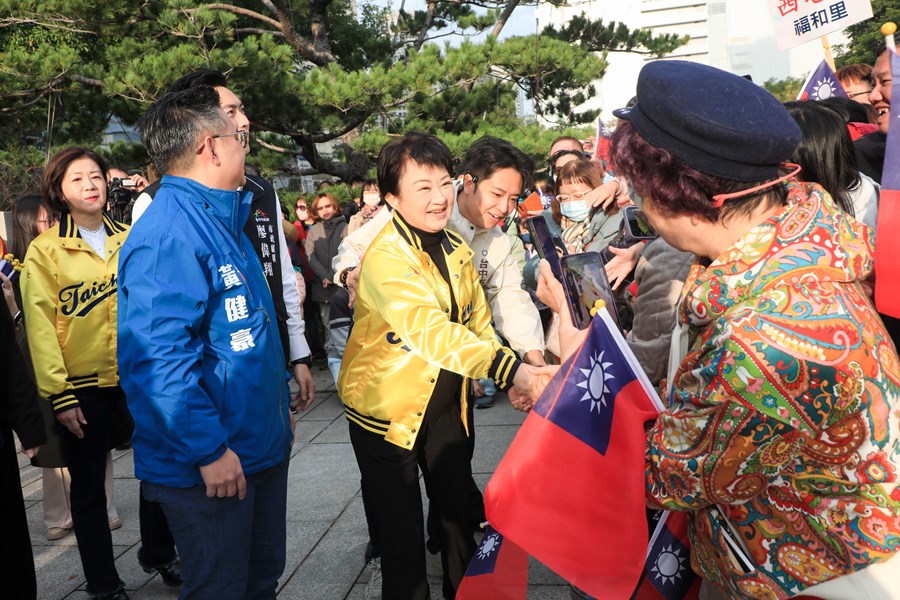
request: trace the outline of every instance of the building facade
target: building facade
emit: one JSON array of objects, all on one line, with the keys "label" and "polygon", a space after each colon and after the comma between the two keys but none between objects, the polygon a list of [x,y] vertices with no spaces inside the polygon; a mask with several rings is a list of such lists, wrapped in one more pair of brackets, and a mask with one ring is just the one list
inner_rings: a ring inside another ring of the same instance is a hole
[{"label": "building facade", "polygon": [[[591,19],[622,22],[631,29],[648,28],[655,34],[673,34],[690,36],[690,41],[667,57],[704,63],[744,76],[749,75],[758,85],[771,78],[804,77],[825,57],[821,43],[812,42],[785,52],[778,50],[770,15],[771,3],[765,0],[571,0],[567,6],[558,7],[542,2],[535,11],[538,31],[550,24],[562,28],[572,17],[583,13]],[[597,95],[583,108],[601,108],[603,120],[613,119],[611,110],[623,106],[633,96],[638,74],[645,61],[654,60],[652,56],[633,53],[612,52],[608,54],[609,66],[604,77],[596,83]],[[840,35],[831,35],[831,44],[845,43],[846,39]]]}]

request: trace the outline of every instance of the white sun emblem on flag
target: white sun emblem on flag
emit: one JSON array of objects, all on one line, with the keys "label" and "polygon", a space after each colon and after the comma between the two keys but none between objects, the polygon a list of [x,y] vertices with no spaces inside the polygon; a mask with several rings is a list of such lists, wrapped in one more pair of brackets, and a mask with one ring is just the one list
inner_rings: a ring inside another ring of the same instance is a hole
[{"label": "white sun emblem on flag", "polygon": [[499,534],[495,532],[491,534],[486,538],[483,541],[476,553],[479,560],[484,560],[488,558],[496,551],[499,546]]},{"label": "white sun emblem on flag", "polygon": [[606,372],[606,368],[612,366],[611,362],[602,363],[604,352],[598,354],[594,354],[590,359],[591,364],[589,369],[579,369],[587,378],[575,385],[586,390],[584,395],[578,401],[589,400],[591,403],[589,411],[596,409],[599,415],[601,403],[606,408],[606,395],[610,393],[609,389],[605,386],[606,381],[615,377],[611,374]]},{"label": "white sun emblem on flag", "polygon": [[682,577],[684,557],[680,548],[674,548],[671,544],[662,549],[654,565],[651,570],[657,580],[661,580],[663,584],[675,584],[676,580]]},{"label": "white sun emblem on flag", "polygon": [[814,87],[813,96],[814,100],[823,100],[834,96],[836,92],[834,81],[829,77],[825,77],[823,80],[817,81]]}]

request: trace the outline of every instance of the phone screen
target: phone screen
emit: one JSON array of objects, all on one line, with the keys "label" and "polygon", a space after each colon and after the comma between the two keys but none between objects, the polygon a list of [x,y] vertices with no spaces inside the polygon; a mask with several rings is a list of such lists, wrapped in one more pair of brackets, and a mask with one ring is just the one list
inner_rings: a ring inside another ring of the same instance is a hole
[{"label": "phone screen", "polygon": [[630,206],[625,208],[624,216],[630,236],[636,240],[655,239],[658,235],[637,207]]},{"label": "phone screen", "polygon": [[618,327],[619,321],[613,293],[610,287],[600,255],[594,251],[562,257],[561,264],[564,275],[563,283],[573,321],[579,329],[585,329],[590,325],[591,319],[590,311],[597,300],[603,300],[609,313]]},{"label": "phone screen", "polygon": [[[548,261],[555,277],[561,282],[563,281],[563,274],[560,262],[560,252],[555,244],[546,221],[541,215],[526,219],[526,224],[532,235],[532,239],[535,249],[540,257]],[[563,254],[567,253],[562,249]]]}]

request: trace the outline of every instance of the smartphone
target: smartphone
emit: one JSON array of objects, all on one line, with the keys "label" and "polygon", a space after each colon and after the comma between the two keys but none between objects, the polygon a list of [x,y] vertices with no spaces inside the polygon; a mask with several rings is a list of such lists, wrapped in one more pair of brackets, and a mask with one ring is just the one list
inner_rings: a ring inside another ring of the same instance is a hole
[{"label": "smartphone", "polygon": [[541,197],[536,190],[523,200],[517,204],[516,208],[519,216],[522,218],[526,218],[530,212],[543,211],[544,207],[542,202]]},{"label": "smartphone", "polygon": [[12,281],[15,280],[16,276],[18,275],[18,271],[14,271],[13,264],[5,259],[0,258],[0,272],[5,276]]},{"label": "smartphone", "polygon": [[590,325],[592,318],[590,311],[594,306],[597,300],[602,300],[616,325],[619,326],[619,320],[615,302],[615,298],[606,275],[603,261],[598,252],[586,252],[578,254],[569,255],[561,257],[561,265],[564,277],[562,281],[573,322],[580,329],[585,329]]},{"label": "smartphone", "polygon": [[641,210],[634,206],[629,206],[624,209],[624,214],[623,219],[628,236],[631,240],[636,241],[651,240],[656,239],[658,235],[646,219]]},{"label": "smartphone", "polygon": [[558,244],[551,234],[545,218],[540,215],[526,219],[526,225],[532,235],[532,242],[536,251],[541,258],[547,260],[555,277],[561,282],[563,281],[563,274],[560,262],[560,253],[567,254],[564,246],[560,241]]}]

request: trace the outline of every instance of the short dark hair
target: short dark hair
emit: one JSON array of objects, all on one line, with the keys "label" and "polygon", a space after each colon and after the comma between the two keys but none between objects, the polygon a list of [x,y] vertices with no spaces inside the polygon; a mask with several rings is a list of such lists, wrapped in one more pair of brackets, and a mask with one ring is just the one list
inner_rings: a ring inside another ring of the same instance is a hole
[{"label": "short dark hair", "polygon": [[860,178],[853,144],[843,116],[838,112],[824,105],[820,102],[792,101],[784,104],[803,132],[803,137],[800,145],[790,158],[790,162],[796,163],[802,167],[800,176],[804,181],[818,183],[829,193],[840,208],[849,215],[854,216],[853,204],[849,190],[859,184]]},{"label": "short dark hair", "polygon": [[730,216],[736,214],[749,214],[763,204],[773,208],[787,203],[787,194],[784,185],[774,186],[746,196],[729,200],[719,208],[713,206],[712,199],[713,195],[734,193],[752,188],[765,182],[742,182],[725,179],[703,173],[679,160],[674,154],[663,148],[653,146],[641,135],[630,121],[621,120],[613,134],[611,148],[611,163],[616,166],[617,173],[626,177],[640,196],[650,199],[666,215],[694,215],[713,223],[726,220]]},{"label": "short dark hair", "polygon": [[419,165],[446,169],[448,174],[452,176],[453,172],[453,157],[448,147],[439,139],[433,135],[419,132],[411,132],[386,144],[380,151],[377,162],[377,177],[379,189],[383,197],[388,194],[399,195],[400,180],[404,172],[407,161],[411,160]]},{"label": "short dark hair", "polygon": [[521,174],[523,191],[531,190],[534,185],[534,161],[526,154],[507,141],[495,137],[485,136],[473,143],[466,152],[458,169],[458,174],[471,174],[478,182],[488,179],[496,172],[505,169],[513,169]]},{"label": "short dark hair", "polygon": [[65,202],[61,187],[64,176],[71,163],[82,158],[87,158],[92,160],[99,166],[105,182],[107,180],[108,166],[105,160],[97,153],[89,149],[77,146],[70,146],[59,151],[49,161],[43,175],[41,187],[42,195],[52,210],[61,213],[69,213],[69,205]]},{"label": "short dark hair", "polygon": [[193,161],[193,149],[200,135],[212,131],[214,128],[231,123],[219,107],[219,98],[217,92],[210,86],[201,84],[181,91],[166,94],[150,107],[140,119],[138,124],[142,140],[147,151],[160,173],[167,174],[175,170],[187,169]]},{"label": "short dark hair", "polygon": [[188,74],[180,78],[174,82],[167,88],[166,93],[174,93],[183,91],[199,85],[203,85],[211,87],[228,87],[226,78],[221,72],[210,69],[199,69]]}]

